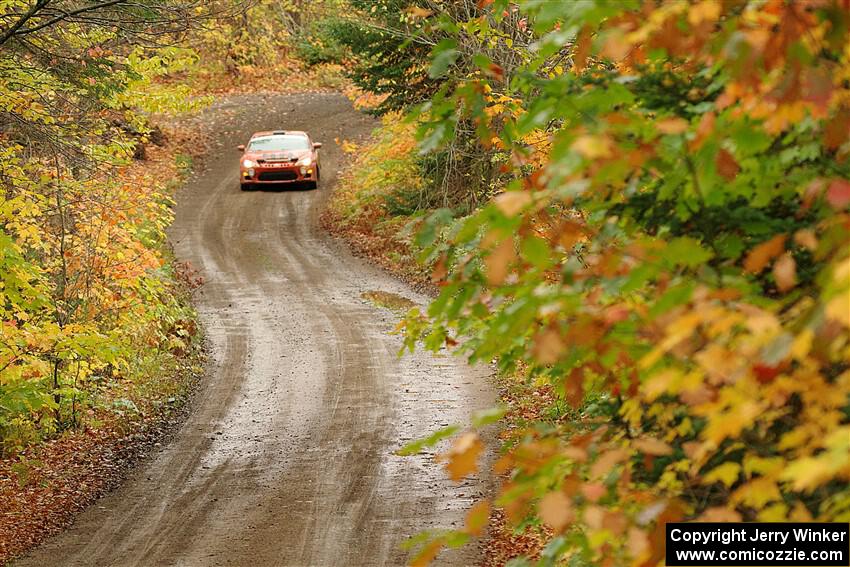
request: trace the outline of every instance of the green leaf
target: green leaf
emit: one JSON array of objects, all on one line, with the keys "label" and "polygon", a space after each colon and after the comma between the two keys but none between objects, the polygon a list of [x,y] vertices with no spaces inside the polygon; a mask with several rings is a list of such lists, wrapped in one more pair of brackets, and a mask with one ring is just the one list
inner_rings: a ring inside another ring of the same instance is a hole
[{"label": "green leaf", "polygon": [[452,39],[444,39],[437,44],[432,53],[432,61],[428,73],[430,78],[437,78],[443,75],[456,61],[460,54],[457,49],[457,41]]},{"label": "green leaf", "polygon": [[429,436],[412,442],[399,449],[396,454],[400,456],[408,456],[417,454],[425,448],[433,447],[442,440],[447,438],[458,432],[461,426],[455,425],[450,425],[436,431]]}]

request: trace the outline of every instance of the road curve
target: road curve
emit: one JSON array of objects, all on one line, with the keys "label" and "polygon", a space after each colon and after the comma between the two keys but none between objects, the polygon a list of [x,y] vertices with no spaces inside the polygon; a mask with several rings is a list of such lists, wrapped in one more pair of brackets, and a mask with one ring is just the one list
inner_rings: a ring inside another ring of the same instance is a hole
[{"label": "road curve", "polygon": [[[475,478],[455,487],[428,455],[403,459],[392,453],[407,441],[448,423],[464,421],[472,410],[487,406],[494,400],[483,368],[470,368],[454,357],[423,354],[397,358],[401,340],[389,334],[396,317],[362,300],[361,293],[377,290],[400,294],[420,303],[426,298],[352,256],[317,229],[317,217],[332,188],[343,155],[334,139],[357,139],[376,125],[337,94],[237,95],[203,113],[201,119],[216,126],[218,155],[179,195],[176,220],[171,235],[178,258],[192,263],[206,279],[196,299],[210,349],[210,366],[189,418],[170,443],[140,466],[123,485],[81,514],[74,525],[16,563],[20,566],[314,566],[403,565],[406,556],[398,544],[422,530],[458,527],[474,498],[486,488]],[[244,142],[252,131],[280,128],[304,129],[322,143],[322,188],[317,191],[239,191],[236,144]],[[443,554],[438,564],[474,565],[474,548]]]}]

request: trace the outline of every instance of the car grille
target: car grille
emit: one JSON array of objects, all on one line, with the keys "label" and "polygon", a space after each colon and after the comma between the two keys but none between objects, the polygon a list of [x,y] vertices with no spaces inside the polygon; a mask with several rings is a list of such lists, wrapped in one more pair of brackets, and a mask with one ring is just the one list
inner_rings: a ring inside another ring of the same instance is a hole
[{"label": "car grille", "polygon": [[289,181],[297,179],[297,174],[292,171],[273,171],[271,172],[263,172],[259,173],[258,179],[261,181]]}]

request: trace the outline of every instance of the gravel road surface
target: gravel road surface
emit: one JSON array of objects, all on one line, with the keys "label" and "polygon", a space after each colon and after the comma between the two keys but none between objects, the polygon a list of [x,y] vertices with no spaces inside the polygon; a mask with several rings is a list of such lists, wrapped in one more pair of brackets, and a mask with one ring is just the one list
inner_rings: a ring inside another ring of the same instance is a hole
[{"label": "gravel road surface", "polygon": [[[344,159],[335,139],[360,139],[376,125],[373,120],[355,111],[344,97],[336,94],[236,95],[205,111],[201,118],[217,131],[216,154],[178,196],[177,219],[171,234],[178,258],[191,263],[206,280],[196,298],[210,349],[209,369],[186,422],[169,443],[139,466],[123,485],[81,514],[73,526],[15,564],[21,566],[313,566],[404,565],[406,556],[398,545],[421,530],[460,527],[466,510],[486,488],[484,480],[471,479],[456,487],[429,455],[403,458],[392,453],[406,442],[450,423],[465,421],[472,410],[490,405],[494,399],[485,368],[471,368],[455,357],[422,353],[399,358],[400,338],[390,334],[398,317],[362,299],[363,292],[384,291],[424,303],[427,299],[350,254],[318,229],[317,220]],[[321,189],[317,190],[239,191],[237,143],[244,143],[253,131],[277,128],[304,129],[323,144]],[[475,565],[475,546],[441,555],[437,565]]]}]

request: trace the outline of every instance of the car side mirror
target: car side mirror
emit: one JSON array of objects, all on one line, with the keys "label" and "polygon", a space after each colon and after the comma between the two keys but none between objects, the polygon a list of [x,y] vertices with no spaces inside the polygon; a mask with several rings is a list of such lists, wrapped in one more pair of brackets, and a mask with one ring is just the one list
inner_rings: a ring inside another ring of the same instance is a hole
[{"label": "car side mirror", "polygon": [[313,143],[313,147],[314,149],[318,149],[322,147],[322,143]]},{"label": "car side mirror", "polygon": [[244,152],[246,147],[244,144],[241,144],[237,146],[237,148],[238,150]]}]

